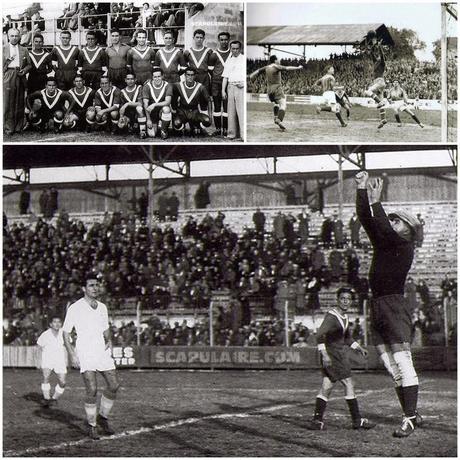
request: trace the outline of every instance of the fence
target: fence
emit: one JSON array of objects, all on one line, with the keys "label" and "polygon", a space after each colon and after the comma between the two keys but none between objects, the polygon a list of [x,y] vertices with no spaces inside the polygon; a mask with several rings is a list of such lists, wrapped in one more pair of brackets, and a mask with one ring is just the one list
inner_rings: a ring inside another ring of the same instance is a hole
[{"label": "fence", "polygon": [[[123,42],[130,41],[135,31],[140,29],[147,30],[149,43],[159,46],[164,46],[163,35],[164,30],[172,30],[175,36],[176,46],[184,46],[187,11],[185,7],[169,8],[165,10],[159,10],[149,17],[137,12],[138,17],[134,18],[132,13],[124,12],[89,15],[74,14],[51,19],[9,20],[6,27],[19,28],[24,25],[29,32],[28,42],[23,44],[30,47],[34,33],[40,33],[44,38],[44,46],[49,47],[59,44],[59,33],[63,30],[68,30],[72,33],[71,44],[81,47],[86,44],[86,33],[91,30],[99,36],[99,44],[110,46],[111,42],[111,31],[115,29],[119,30]],[[167,11],[170,16],[167,21],[162,21]],[[105,43],[101,43],[101,37],[105,37]]]},{"label": "fence", "polygon": [[[315,369],[320,367],[317,349],[312,347],[298,348],[274,347],[144,347],[132,346],[128,347],[113,347],[113,357],[118,368],[195,369]],[[418,370],[453,370],[457,368],[457,348],[433,347],[412,349],[415,365]],[[3,366],[15,368],[19,367],[36,368],[40,367],[40,354],[37,347],[4,346],[3,351]],[[383,367],[374,348],[370,346],[367,360],[355,353],[349,352],[353,369],[370,370],[382,370]]]}]

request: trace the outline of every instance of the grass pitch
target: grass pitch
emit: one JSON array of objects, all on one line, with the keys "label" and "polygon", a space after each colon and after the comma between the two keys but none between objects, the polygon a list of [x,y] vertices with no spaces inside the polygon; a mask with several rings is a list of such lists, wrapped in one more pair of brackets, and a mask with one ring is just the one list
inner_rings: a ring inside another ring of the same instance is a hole
[{"label": "grass pitch", "polygon": [[88,439],[84,432],[84,386],[79,372],[72,370],[68,376],[68,387],[57,407],[45,410],[40,404],[41,373],[37,370],[6,369],[3,375],[3,456],[47,456],[178,457],[226,457],[247,456],[320,457],[324,456],[387,457],[457,457],[457,385],[455,373],[422,373],[419,409],[426,424],[407,439],[394,439],[391,433],[400,421],[400,410],[389,377],[380,373],[355,373],[356,388],[363,415],[378,423],[375,429],[365,432],[352,430],[342,388],[335,388],[326,412],[326,430],[319,432],[307,431],[305,425],[312,415],[314,402],[321,380],[320,371],[225,371],[213,372],[159,371],[134,372],[126,370],[120,372],[121,389],[112,413],[112,424],[117,434],[95,441]]},{"label": "grass pitch", "polygon": [[[314,106],[289,103],[283,123],[286,127],[287,131],[282,131],[273,123],[273,112],[271,103],[250,102],[247,106],[247,133],[248,141],[255,142],[319,142],[336,143],[347,142],[370,143],[393,142],[405,143],[409,142],[426,143],[441,142],[441,113],[434,111],[417,111],[417,116],[426,128],[421,129],[406,112],[401,115],[403,126],[399,128],[394,118],[394,113],[392,109],[387,109],[387,118],[388,122],[382,129],[378,130],[379,119],[377,110],[359,106],[352,107],[349,121],[343,118],[349,125],[343,129],[334,114],[327,112],[316,114]],[[450,134],[453,138],[448,142],[456,142],[456,129],[451,129]],[[346,112],[342,111],[343,117]]]}]

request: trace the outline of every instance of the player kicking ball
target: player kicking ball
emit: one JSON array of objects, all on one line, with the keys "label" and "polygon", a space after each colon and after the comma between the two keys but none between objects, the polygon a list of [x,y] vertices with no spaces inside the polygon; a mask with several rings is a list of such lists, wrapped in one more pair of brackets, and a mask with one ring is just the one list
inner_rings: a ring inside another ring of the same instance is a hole
[{"label": "player kicking ball", "polygon": [[273,55],[270,58],[270,64],[254,71],[249,77],[253,82],[260,73],[265,72],[267,83],[267,92],[269,100],[274,104],[273,108],[274,116],[274,123],[283,131],[287,129],[282,123],[285,116],[287,106],[287,102],[282,85],[281,72],[298,70],[304,68],[304,65],[294,66],[287,66],[281,65],[277,56]]},{"label": "player kicking ball", "polygon": [[[111,351],[112,347],[108,318],[107,306],[96,299],[99,294],[99,283],[96,275],[88,275],[83,286],[84,297],[69,306],[63,326],[63,333],[64,343],[70,357],[73,366],[80,369],[86,389],[85,408],[87,422],[88,436],[93,439],[99,439],[98,428],[105,434],[110,435],[115,434],[108,422],[108,418],[115,400],[119,386],[116,370]],[[105,381],[106,387],[100,399],[99,414],[97,404],[97,371],[101,374]],[[77,335],[76,346],[71,345],[70,334],[74,327]]]},{"label": "player kicking ball", "polygon": [[[59,315],[55,314],[50,317],[51,321],[48,329],[39,336],[37,343],[41,350],[41,368],[43,376],[43,382],[41,386],[43,397],[43,406],[48,407],[55,405],[64,392],[66,384],[66,375],[67,373],[66,358],[67,353],[64,344],[62,326],[62,321]],[[53,371],[56,375],[58,380],[52,398],[51,395],[51,386],[50,381]]]},{"label": "player kicking ball", "polygon": [[323,419],[329,397],[336,382],[339,381],[344,387],[346,400],[352,420],[352,428],[358,430],[368,430],[374,428],[375,424],[362,417],[354,390],[354,385],[351,375],[351,367],[347,352],[347,345],[359,352],[366,358],[368,352],[357,342],[353,341],[349,328],[349,320],[346,313],[353,301],[353,294],[351,288],[343,287],[337,290],[337,306],[327,313],[317,333],[318,349],[320,353],[323,377],[322,385],[316,400],[314,416],[307,428],[311,430],[323,430],[325,426]]},{"label": "player kicking ball", "polygon": [[341,114],[341,105],[337,101],[336,89],[343,89],[343,87],[336,87],[335,82],[334,72],[334,68],[332,66],[328,69],[327,73],[315,82],[314,86],[321,86],[323,94],[321,103],[315,108],[318,115],[322,111],[333,112],[339,121],[342,127],[346,127],[348,125],[344,121]]},{"label": "player kicking ball", "polygon": [[408,113],[417,124],[422,128],[424,128],[424,126],[415,114],[415,112],[409,103],[406,91],[402,88],[396,79],[389,91],[387,99],[395,113],[395,118],[398,124],[398,128],[403,126],[401,120],[400,115],[404,112]]}]

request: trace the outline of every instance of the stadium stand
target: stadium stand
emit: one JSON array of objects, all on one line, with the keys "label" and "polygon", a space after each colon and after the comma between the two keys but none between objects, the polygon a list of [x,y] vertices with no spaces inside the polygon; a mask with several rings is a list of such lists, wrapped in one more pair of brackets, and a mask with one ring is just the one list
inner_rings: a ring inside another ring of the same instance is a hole
[{"label": "stadium stand", "polygon": [[[321,88],[313,84],[324,74],[328,67],[333,66],[335,70],[335,76],[338,84],[343,85],[348,95],[354,97],[364,97],[368,82],[372,80],[372,69],[370,61],[359,54],[352,54],[344,53],[340,55],[331,55],[329,59],[316,59],[308,60],[303,70],[282,73],[283,85],[286,94],[297,95],[321,95]],[[387,64],[386,81],[398,80],[406,91],[410,99],[426,99],[439,100],[441,96],[440,68],[439,63],[414,61],[398,59],[400,60],[389,60]],[[457,101],[457,67],[455,58],[451,58],[448,63],[449,93],[448,98],[452,101]],[[265,93],[265,75],[259,75],[252,84],[248,85],[248,91],[255,93]],[[269,63],[265,60],[253,60],[248,60],[247,67],[248,74]],[[281,64],[289,66],[298,66],[302,62],[297,59],[281,59]]]},{"label": "stadium stand", "polygon": [[[295,224],[293,238],[278,239],[272,235],[274,218],[278,213],[295,216],[304,209],[298,206],[263,208],[267,223],[264,235],[255,233],[251,219],[256,208],[189,210],[180,211],[177,221],[155,223],[149,251],[147,247],[147,226],[133,216],[100,214],[60,215],[47,222],[40,218],[30,225],[23,216],[10,217],[4,233],[4,295],[5,317],[10,320],[4,334],[5,343],[32,343],[51,309],[64,309],[67,303],[80,295],[79,283],[86,270],[101,272],[105,289],[104,299],[115,314],[133,314],[138,302],[145,313],[187,311],[206,313],[211,298],[216,292],[237,294],[233,301],[243,325],[251,327],[255,317],[275,318],[287,299],[290,309],[299,314],[323,311],[333,303],[336,287],[347,282],[354,282],[360,301],[368,295],[365,279],[371,257],[363,234],[360,247],[323,247],[320,236],[325,216],[332,216],[338,209],[334,206],[326,206],[323,214],[311,213],[309,239],[302,241],[298,236]],[[410,273],[415,282],[425,281],[430,291],[430,301],[415,306],[421,327],[434,321],[439,331],[440,315],[435,315],[443,296],[454,288],[446,282],[456,266],[456,204],[449,202],[389,203],[389,208],[402,208],[422,215],[425,222],[423,244],[417,250],[417,262]],[[350,280],[350,270],[345,257],[355,252],[359,262],[358,279]],[[347,224],[353,213],[353,205],[345,205],[342,218],[348,243]],[[232,343],[226,329],[237,331],[238,327],[224,328],[220,344]],[[341,269],[329,262],[338,256],[345,260]],[[319,266],[315,266],[313,252],[321,253]],[[226,315],[224,307],[216,312],[218,318]]]}]

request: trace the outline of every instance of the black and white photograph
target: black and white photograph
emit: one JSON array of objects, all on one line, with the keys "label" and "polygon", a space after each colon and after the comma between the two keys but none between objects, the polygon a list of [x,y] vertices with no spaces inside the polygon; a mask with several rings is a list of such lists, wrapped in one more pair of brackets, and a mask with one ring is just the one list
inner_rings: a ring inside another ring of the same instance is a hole
[{"label": "black and white photograph", "polygon": [[223,145],[217,150],[214,145],[8,145],[3,147],[3,456],[13,457],[457,457],[457,147],[448,145]]},{"label": "black and white photograph", "polygon": [[358,142],[362,143],[401,142],[457,142],[457,34],[457,4],[432,2],[350,3],[343,2],[301,3],[278,2],[274,3],[248,3],[247,16],[247,67],[248,83],[247,106],[247,126],[248,140],[256,142]]},{"label": "black and white photograph", "polygon": [[3,130],[6,142],[147,142],[158,141],[187,142],[222,142],[241,141],[244,136],[245,59],[244,54],[244,12],[242,3],[142,3],[137,2],[105,3],[12,2],[3,2]]},{"label": "black and white photograph", "polygon": [[3,236],[2,456],[52,458],[319,458],[458,458],[457,282],[458,278],[457,3],[429,1],[353,2],[347,0],[283,2],[72,2],[8,0],[2,2],[3,42],[2,192]]}]

